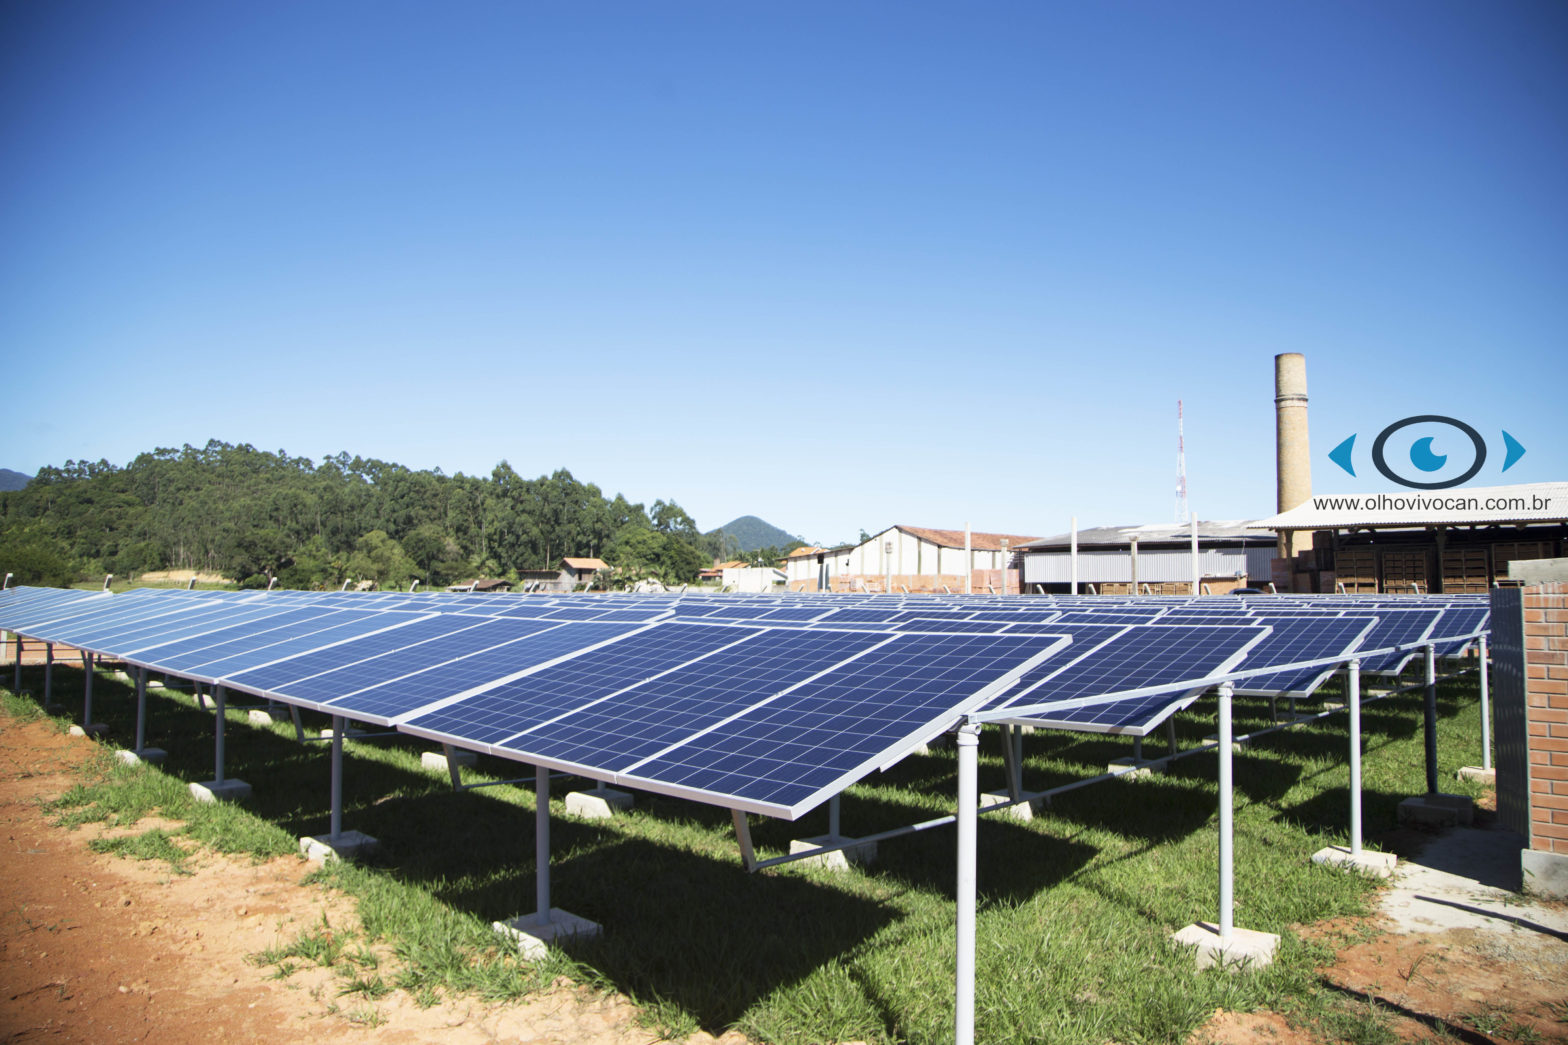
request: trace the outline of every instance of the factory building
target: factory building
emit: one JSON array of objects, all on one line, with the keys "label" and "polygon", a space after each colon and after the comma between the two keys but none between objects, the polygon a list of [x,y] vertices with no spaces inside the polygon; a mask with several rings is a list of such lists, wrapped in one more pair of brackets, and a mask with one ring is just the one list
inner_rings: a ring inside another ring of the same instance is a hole
[{"label": "factory building", "polygon": [[1267,582],[1276,549],[1275,539],[1241,521],[1197,522],[1198,558],[1195,572],[1191,527],[1168,524],[1083,529],[1076,534],[1076,557],[1074,553],[1074,535],[1069,533],[1026,543],[1021,548],[1021,575],[1025,593],[1070,593],[1076,576],[1078,591],[1105,594],[1150,593],[1159,594],[1189,594],[1195,578],[1213,594]]}]

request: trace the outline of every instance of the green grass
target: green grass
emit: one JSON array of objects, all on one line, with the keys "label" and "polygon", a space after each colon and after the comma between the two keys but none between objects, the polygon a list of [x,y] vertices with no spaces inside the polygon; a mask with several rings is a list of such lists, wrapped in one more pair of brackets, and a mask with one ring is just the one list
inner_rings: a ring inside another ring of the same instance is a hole
[{"label": "green grass", "polygon": [[[399,989],[426,1005],[451,995],[503,1001],[543,990],[559,976],[631,994],[649,1025],[669,1035],[734,1027],[765,1041],[947,1042],[952,1035],[955,841],[951,829],[932,830],[882,843],[878,864],[841,875],[796,865],[749,875],[741,870],[727,811],[639,793],[635,810],[610,821],[576,821],[558,813],[551,827],[554,904],[602,923],[605,936],[528,964],[498,942],[489,924],[533,909],[533,793],[515,784],[459,793],[418,765],[419,744],[395,738],[347,743],[345,824],[381,839],[381,855],[365,865],[330,864],[312,878],[355,899],[361,929],[353,935],[318,925],[257,959],[278,974],[313,963],[337,967],[341,990],[368,1003]],[[1325,985],[1314,969],[1332,960],[1330,947],[1301,939],[1295,926],[1366,911],[1373,884],[1308,862],[1311,851],[1347,840],[1348,778],[1344,716],[1259,739],[1236,758],[1236,924],[1283,935],[1276,963],[1248,976],[1195,971],[1167,939],[1182,924],[1216,917],[1216,756],[1193,755],[1153,779],[1108,782],[1066,794],[1029,824],[989,818],[980,824],[977,1037],[986,1042],[1180,1042],[1215,1009],[1271,1009],[1331,1040],[1375,1043],[1395,1040],[1381,1008]],[[180,834],[219,850],[265,857],[294,851],[298,837],[327,831],[327,745],[295,743],[290,723],[257,729],[230,710],[228,775],[250,781],[256,792],[244,805],[200,806],[185,786],[212,776],[211,715],[178,690],[150,691],[149,741],[171,752],[161,769],[96,760],[50,810],[62,823],[131,823],[153,813],[186,825],[176,833],[123,844],[129,854],[162,852]],[[1364,810],[1370,844],[1393,826],[1397,801],[1424,790],[1419,691],[1365,706]],[[950,812],[955,786],[951,750],[912,757],[848,790],[842,803],[844,832],[862,835]],[[1036,789],[1093,775],[1131,748],[1127,741],[1045,731],[1026,738],[1026,785]],[[1439,769],[1445,790],[1480,795],[1480,786],[1453,780],[1456,768],[1480,760],[1474,678],[1446,683],[1440,695]],[[826,811],[819,809],[795,824],[751,818],[759,856],[786,853],[790,839],[826,832]],[[94,710],[121,744],[131,735],[130,688],[100,674]],[[1001,790],[1004,773],[994,733],[982,738],[981,789]],[[1181,717],[1184,747],[1213,731],[1212,699]],[[531,767],[482,758],[473,781],[532,776]],[[1238,699],[1238,733],[1267,723],[1266,701]],[[56,668],[56,694],[79,692],[80,670]],[[6,700],[6,713],[28,714],[29,701]],[[385,968],[366,963],[373,951],[392,955]],[[41,691],[32,668],[22,688]]]},{"label": "green grass", "polygon": [[186,865],[187,853],[175,843],[172,836],[166,830],[156,829],[139,835],[111,838],[94,839],[88,845],[93,852],[108,853],[143,860],[161,860],[167,862],[175,873],[183,875],[192,874]]}]

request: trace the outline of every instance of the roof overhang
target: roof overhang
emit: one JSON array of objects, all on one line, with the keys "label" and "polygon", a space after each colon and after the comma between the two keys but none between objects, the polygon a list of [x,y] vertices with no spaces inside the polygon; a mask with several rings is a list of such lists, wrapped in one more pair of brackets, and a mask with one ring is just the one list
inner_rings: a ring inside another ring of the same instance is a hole
[{"label": "roof overhang", "polygon": [[1458,488],[1428,491],[1412,489],[1366,494],[1319,495],[1289,511],[1251,523],[1251,528],[1283,531],[1490,525],[1516,525],[1568,523],[1568,481],[1503,486]]}]

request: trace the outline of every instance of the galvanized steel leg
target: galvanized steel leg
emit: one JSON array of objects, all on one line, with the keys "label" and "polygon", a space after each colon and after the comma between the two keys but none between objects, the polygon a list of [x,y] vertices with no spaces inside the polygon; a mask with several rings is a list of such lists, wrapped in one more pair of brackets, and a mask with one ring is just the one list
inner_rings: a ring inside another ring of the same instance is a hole
[{"label": "galvanized steel leg", "polygon": [[15,668],[13,694],[20,694],[22,681],[23,639],[20,634],[13,633],[15,644]]},{"label": "galvanized steel leg", "polygon": [[738,809],[731,812],[743,865],[748,872],[753,870],[757,862],[746,813]]},{"label": "galvanized steel leg", "polygon": [[1224,682],[1219,687],[1219,876],[1219,933],[1222,943],[1229,943],[1233,934],[1233,792],[1232,711],[1233,689],[1231,682]]},{"label": "galvanized steel leg", "polygon": [[46,643],[45,663],[44,706],[47,712],[55,706],[52,697],[52,689],[54,654],[54,643]]},{"label": "galvanized steel leg", "polygon": [[1435,645],[1429,644],[1424,647],[1426,679],[1424,714],[1424,732],[1427,794],[1438,794],[1437,741],[1437,693]]},{"label": "galvanized steel leg", "polygon": [[539,765],[536,769],[536,912],[535,921],[541,925],[548,925],[551,919],[550,850],[549,769]]},{"label": "galvanized steel leg", "polygon": [[214,687],[213,694],[216,712],[215,717],[215,784],[222,785],[225,781],[225,730],[226,708],[226,687],[220,685]]},{"label": "galvanized steel leg", "polygon": [[331,722],[332,728],[330,782],[330,841],[335,845],[341,837],[343,797],[342,792],[342,764],[343,720],[342,716],[332,716]]},{"label": "galvanized steel leg", "polygon": [[135,687],[137,707],[136,716],[135,741],[134,751],[139,754],[144,750],[146,711],[146,690],[147,672],[145,668],[138,668]]},{"label": "galvanized steel leg", "polygon": [[1483,757],[1482,768],[1486,770],[1492,770],[1491,743],[1491,719],[1489,701],[1488,637],[1483,634],[1478,638],[1479,674],[1479,693],[1480,703]]},{"label": "galvanized steel leg", "polygon": [[1347,668],[1347,698],[1349,713],[1350,743],[1349,753],[1350,789],[1350,850],[1352,857],[1359,856],[1362,850],[1361,732],[1360,680],[1360,660],[1351,660]]},{"label": "galvanized steel leg", "polygon": [[94,671],[94,659],[91,653],[83,651],[81,655],[84,673],[84,697],[83,728],[87,729],[93,722],[92,710]]},{"label": "galvanized steel leg", "polygon": [[978,726],[965,724],[957,731],[956,740],[958,756],[955,1009],[955,1042],[959,1045],[972,1045],[974,1037],[975,1004],[976,839],[978,812],[977,765],[978,761]]}]

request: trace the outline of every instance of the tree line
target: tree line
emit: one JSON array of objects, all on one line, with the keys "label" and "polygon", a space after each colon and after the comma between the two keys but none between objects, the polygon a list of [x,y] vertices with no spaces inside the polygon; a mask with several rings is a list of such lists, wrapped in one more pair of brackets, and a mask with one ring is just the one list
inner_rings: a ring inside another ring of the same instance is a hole
[{"label": "tree line", "polygon": [[373,580],[383,587],[405,586],[416,579],[433,588],[481,575],[516,579],[520,571],[553,569],[562,557],[597,557],[614,566],[621,584],[645,578],[685,584],[725,552],[717,535],[705,536],[675,501],[656,500],[650,508],[579,481],[564,469],[529,480],[502,460],[487,477],[412,470],[398,464],[341,453],[319,461],[212,440],[203,447],[161,448],[140,455],[124,467],[82,460],[42,469],[24,489],[0,494],[0,571],[15,573],[17,583],[57,585],[107,572],[122,576],[158,570],[189,569],[220,574],[244,586],[265,586],[272,576],[285,588],[337,587],[345,581]]}]

